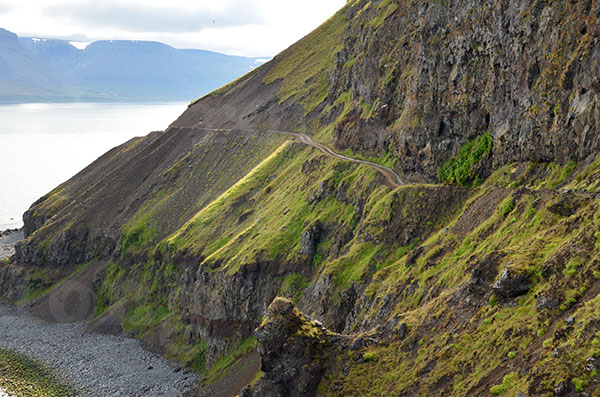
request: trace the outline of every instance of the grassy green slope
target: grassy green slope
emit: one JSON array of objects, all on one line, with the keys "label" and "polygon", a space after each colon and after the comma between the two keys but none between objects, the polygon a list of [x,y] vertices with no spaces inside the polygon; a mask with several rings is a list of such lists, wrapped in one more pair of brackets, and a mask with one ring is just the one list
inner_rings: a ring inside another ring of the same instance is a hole
[{"label": "grassy green slope", "polygon": [[[234,275],[245,272],[246,265],[261,262],[280,268],[274,281],[279,285],[279,293],[300,301],[305,289],[321,274],[332,275],[335,286],[332,299],[355,283],[361,283],[393,258],[405,254],[421,237],[430,234],[448,214],[448,210],[431,211],[422,227],[418,226],[419,220],[409,213],[411,205],[427,205],[434,192],[440,193],[441,199],[434,199],[431,205],[440,207],[439,201],[450,196],[465,196],[452,187],[419,186],[391,189],[382,185],[383,177],[368,167],[330,158],[311,148],[287,141],[237,183],[195,215],[179,229],[154,246],[153,235],[139,235],[139,239],[148,238],[140,243],[136,264],[132,266],[111,265],[100,288],[98,314],[124,302],[131,306],[125,320],[125,327],[145,338],[168,328],[170,335],[164,338],[168,355],[198,369],[205,368],[202,339],[186,340],[184,336],[190,325],[182,321],[181,303],[183,298],[182,269],[190,260],[216,274]],[[399,213],[404,213],[402,220],[414,227],[414,238],[408,237],[395,242],[395,237],[381,232],[388,226],[392,229]],[[302,253],[302,234],[315,225],[319,225],[322,234],[314,255]]]},{"label": "grassy green slope", "polygon": [[[499,170],[479,188],[465,189],[432,185],[418,185],[392,189],[379,185],[377,173],[368,168],[330,159],[308,148],[286,142],[241,180],[150,251],[154,257],[168,246],[172,256],[200,258],[200,265],[225,274],[234,274],[250,263],[261,261],[289,264],[288,273],[279,277],[280,292],[307,307],[311,306],[304,294],[324,274],[334,278],[327,298],[333,307],[350,287],[362,291],[357,319],[350,331],[362,331],[382,324],[381,312],[408,325],[407,338],[350,354],[332,367],[321,388],[325,394],[347,394],[415,393],[425,395],[443,390],[450,394],[503,393],[532,390],[542,393],[567,380],[586,390],[594,390],[594,373],[585,372],[581,362],[598,354],[597,314],[598,266],[598,203],[596,199],[598,162],[585,167],[542,165],[510,165]],[[142,277],[133,294],[122,293],[107,300],[107,306],[125,298],[135,302],[127,324],[143,333],[166,324],[182,331],[187,326],[178,320],[178,300],[161,295],[161,285],[177,286],[177,264],[162,265],[151,261],[128,274],[120,271],[121,283],[132,285]],[[527,276],[531,286],[529,293],[513,301],[498,300],[490,286],[506,268]],[[319,223],[326,230],[308,269],[299,265],[308,258],[300,252],[302,232]],[[200,340],[190,345],[177,338],[170,350],[177,359],[190,360],[190,354],[203,346]],[[490,277],[482,290],[470,291],[473,269],[489,269]],[[556,304],[552,309],[536,309],[543,295]],[[351,235],[339,250],[336,235],[344,229]],[[408,238],[395,233],[419,225]],[[355,361],[359,354],[373,355],[374,360]],[[572,316],[578,323],[570,327],[564,320]],[[416,259],[406,260],[419,248],[423,249]],[[556,350],[571,353],[555,358],[552,354]],[[451,203],[456,206],[444,212],[440,209]],[[339,372],[345,365],[349,373]],[[528,369],[514,374],[519,367]]]},{"label": "grassy green slope", "polygon": [[[597,181],[591,176],[598,172],[598,161],[590,166],[567,170],[550,165],[508,166],[498,171],[480,188],[474,190],[462,213],[420,245],[423,249],[414,263],[403,257],[380,270],[366,288],[366,294],[374,304],[362,313],[366,321],[377,318],[381,310],[389,310],[407,326],[407,333],[399,339],[349,354],[338,362],[322,385],[322,393],[334,395],[429,395],[441,393],[445,395],[515,395],[520,391],[533,395],[554,395],[555,388],[562,384],[574,391],[586,391],[590,396],[600,392],[597,370],[586,366],[586,360],[600,357],[600,336],[598,320],[599,265],[600,205],[597,198]],[[505,269],[525,275],[530,285],[529,292],[515,299],[504,300],[492,292],[491,285]],[[485,278],[485,271],[491,272],[480,290],[474,278]],[[391,296],[394,303],[391,310],[384,307]],[[561,186],[561,190],[547,189],[546,184]],[[357,360],[361,355],[370,356],[370,360]],[[482,217],[485,206],[493,210]]]}]

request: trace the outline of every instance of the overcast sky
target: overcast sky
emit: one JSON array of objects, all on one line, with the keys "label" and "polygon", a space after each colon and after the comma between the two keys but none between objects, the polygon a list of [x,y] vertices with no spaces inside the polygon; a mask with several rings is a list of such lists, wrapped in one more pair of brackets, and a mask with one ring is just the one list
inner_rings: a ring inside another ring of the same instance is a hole
[{"label": "overcast sky", "polygon": [[0,26],[21,36],[59,38],[85,42],[106,39],[128,39],[160,41],[177,48],[198,48],[238,55],[264,57],[273,56],[311,31],[331,16],[345,4],[346,0],[166,0],[0,0]]}]

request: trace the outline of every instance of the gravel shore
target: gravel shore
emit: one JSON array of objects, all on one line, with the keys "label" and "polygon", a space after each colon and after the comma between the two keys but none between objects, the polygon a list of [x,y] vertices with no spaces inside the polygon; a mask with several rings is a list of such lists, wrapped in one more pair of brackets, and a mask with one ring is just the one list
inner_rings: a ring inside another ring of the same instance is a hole
[{"label": "gravel shore", "polygon": [[15,252],[14,247],[15,243],[24,238],[24,234],[22,229],[20,230],[8,230],[4,232],[0,231],[0,259],[12,256]]},{"label": "gravel shore", "polygon": [[4,390],[0,388],[0,397],[12,397],[14,396],[10,395],[4,391]]},{"label": "gravel shore", "polygon": [[12,349],[44,363],[54,369],[56,374],[81,390],[84,395],[95,396],[180,396],[185,392],[192,389],[198,384],[199,378],[193,373],[186,374],[172,366],[167,360],[144,350],[136,339],[94,334],[84,334],[84,324],[54,324],[45,322],[13,308],[0,305],[0,347]]}]

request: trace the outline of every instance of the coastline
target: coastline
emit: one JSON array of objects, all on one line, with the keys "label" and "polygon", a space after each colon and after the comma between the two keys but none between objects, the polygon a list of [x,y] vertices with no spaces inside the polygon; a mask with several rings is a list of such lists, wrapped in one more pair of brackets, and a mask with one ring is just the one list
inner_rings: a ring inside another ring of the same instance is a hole
[{"label": "coastline", "polygon": [[[89,396],[104,395],[108,396],[119,395],[137,396],[156,395],[177,397],[196,389],[200,381],[199,376],[187,370],[183,371],[177,365],[158,355],[145,350],[138,339],[117,336],[88,333],[84,322],[65,324],[50,323],[33,316],[23,307],[0,305],[0,366],[6,360],[3,375],[8,375],[3,386],[8,387],[11,381],[30,386],[36,387],[37,377],[29,375],[23,376],[16,367],[35,368],[43,368],[49,379],[54,379],[58,385],[66,383],[82,395]],[[0,260],[9,257],[14,250],[14,244],[23,238],[23,230],[13,230],[0,232]],[[4,389],[0,388],[0,397],[14,397]],[[11,377],[11,371],[15,371],[15,378]]]},{"label": "coastline", "polygon": [[17,308],[0,305],[0,350],[5,349],[16,352],[39,362],[52,369],[53,374],[71,385],[83,395],[126,395],[130,396],[157,395],[176,397],[195,389],[199,382],[199,377],[191,372],[183,371],[162,357],[144,350],[139,341],[135,339],[116,336],[86,333],[85,323],[63,324],[47,323]]},{"label": "coastline", "polygon": [[0,232],[0,260],[12,256],[15,252],[14,246],[16,243],[24,238],[24,233],[22,228],[20,229],[8,229]]}]

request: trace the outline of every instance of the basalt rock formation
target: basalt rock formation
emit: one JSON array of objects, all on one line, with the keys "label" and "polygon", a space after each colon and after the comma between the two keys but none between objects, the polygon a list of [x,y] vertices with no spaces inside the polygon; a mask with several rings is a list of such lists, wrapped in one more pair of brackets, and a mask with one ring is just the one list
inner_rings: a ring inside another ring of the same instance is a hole
[{"label": "basalt rock formation", "polygon": [[317,321],[308,319],[295,308],[292,301],[279,297],[274,300],[269,307],[264,320],[257,332],[258,350],[262,358],[261,369],[266,374],[256,385],[249,387],[242,391],[241,396],[315,396],[327,361],[349,347],[348,339],[328,331]]},{"label": "basalt rock formation", "polygon": [[[104,328],[136,335],[149,347],[204,375],[205,385],[251,383],[244,393],[283,395],[293,390],[322,395],[567,395],[600,393],[598,371],[589,364],[599,359],[600,168],[598,122],[599,1],[379,1],[353,0],[322,26],[260,68],[193,103],[165,132],[155,132],[117,147],[35,203],[25,215],[26,238],[0,273],[2,285],[21,285],[3,299],[35,299],[34,307],[44,307],[45,290],[69,276],[95,293],[94,309],[81,310]],[[347,157],[372,161],[395,169],[408,184],[394,187],[372,167],[326,155],[285,132],[303,133]],[[236,379],[237,368],[257,347],[262,355],[264,376]]]}]

